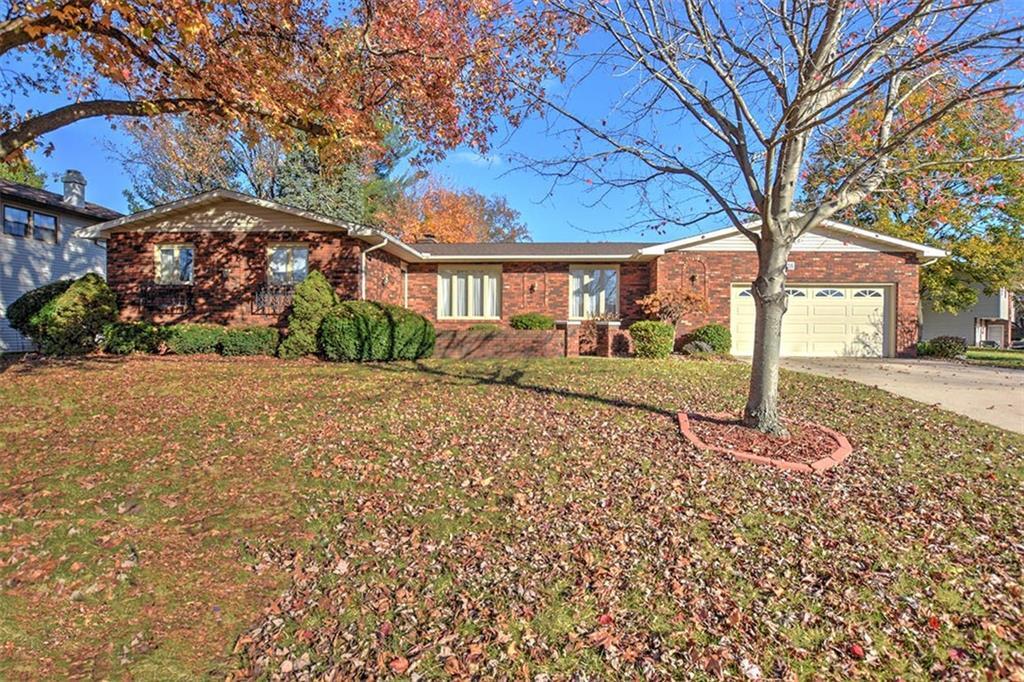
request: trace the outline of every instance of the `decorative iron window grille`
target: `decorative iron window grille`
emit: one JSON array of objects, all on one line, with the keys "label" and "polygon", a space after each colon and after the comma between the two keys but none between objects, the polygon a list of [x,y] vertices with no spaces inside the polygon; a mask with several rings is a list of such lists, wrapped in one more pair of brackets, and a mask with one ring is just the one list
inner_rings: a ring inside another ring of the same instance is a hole
[{"label": "decorative iron window grille", "polygon": [[140,291],[140,300],[143,308],[164,312],[181,312],[191,310],[193,306],[193,299],[192,286],[186,285],[148,283],[143,285]]},{"label": "decorative iron window grille", "polygon": [[258,314],[279,314],[285,312],[292,304],[295,289],[293,285],[286,285],[266,284],[254,290],[253,301],[253,313]]}]

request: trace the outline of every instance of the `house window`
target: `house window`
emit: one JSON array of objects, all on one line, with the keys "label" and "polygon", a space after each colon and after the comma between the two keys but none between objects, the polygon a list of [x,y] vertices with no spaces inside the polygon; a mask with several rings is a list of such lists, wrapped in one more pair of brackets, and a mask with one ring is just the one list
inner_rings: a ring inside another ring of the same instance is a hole
[{"label": "house window", "polygon": [[32,219],[32,232],[34,239],[50,243],[56,243],[57,229],[57,220],[56,216],[35,212],[34,211]]},{"label": "house window", "polygon": [[501,272],[499,268],[477,268],[469,269],[443,268],[438,271],[438,318],[463,318],[496,319],[500,317]]},{"label": "house window", "polygon": [[191,284],[193,280],[194,247],[190,244],[162,244],[156,246],[156,282],[162,284]]},{"label": "house window", "polygon": [[799,289],[787,289],[786,292],[788,296],[793,297],[806,297],[806,291]]},{"label": "house window", "polygon": [[821,289],[815,293],[815,297],[820,298],[845,298],[844,292],[836,289]]},{"label": "house window", "polygon": [[4,233],[15,236],[23,237],[28,234],[30,222],[30,211],[10,206],[5,206],[3,213]]},{"label": "house window", "polygon": [[617,268],[588,267],[570,269],[570,318],[579,319],[618,314],[618,288],[619,272]]},{"label": "house window", "polygon": [[308,273],[308,257],[309,251],[307,246],[299,244],[276,244],[268,247],[268,266],[267,279],[270,284],[285,285],[294,285],[304,280]]},{"label": "house window", "polygon": [[874,289],[862,289],[855,292],[854,297],[857,298],[881,298],[882,294],[880,290]]}]

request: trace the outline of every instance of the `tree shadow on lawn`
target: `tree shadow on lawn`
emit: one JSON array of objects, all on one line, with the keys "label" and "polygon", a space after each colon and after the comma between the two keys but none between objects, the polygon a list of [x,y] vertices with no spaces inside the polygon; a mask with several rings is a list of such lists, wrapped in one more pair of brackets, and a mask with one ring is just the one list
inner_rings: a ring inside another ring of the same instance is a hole
[{"label": "tree shadow on lawn", "polygon": [[421,373],[454,380],[447,383],[451,385],[463,385],[467,380],[473,385],[507,386],[531,392],[539,395],[579,399],[615,407],[646,411],[656,415],[674,418],[677,412],[648,404],[624,399],[616,399],[593,393],[586,393],[563,388],[558,388],[522,382],[527,370],[523,367],[497,368],[491,371],[469,372],[451,371],[421,362],[414,362],[413,366],[376,363],[364,365],[368,369],[393,373]]}]

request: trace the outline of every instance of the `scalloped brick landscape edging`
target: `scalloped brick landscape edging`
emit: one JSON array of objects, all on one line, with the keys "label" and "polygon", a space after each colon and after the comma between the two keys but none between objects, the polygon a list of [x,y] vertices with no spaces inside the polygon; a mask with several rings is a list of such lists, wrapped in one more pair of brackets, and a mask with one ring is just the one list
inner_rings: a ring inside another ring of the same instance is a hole
[{"label": "scalloped brick landscape edging", "polygon": [[[843,462],[852,452],[852,446],[844,435],[832,429],[816,423],[808,423],[823,431],[835,439],[837,446],[832,453],[809,464],[767,457],[750,452],[709,445],[703,442],[690,428],[688,412],[678,412],[679,429],[684,437],[700,449],[726,454],[741,460],[771,465],[781,469],[806,473],[821,473]],[[718,419],[731,419],[737,416],[730,413],[716,413],[702,416]]]}]

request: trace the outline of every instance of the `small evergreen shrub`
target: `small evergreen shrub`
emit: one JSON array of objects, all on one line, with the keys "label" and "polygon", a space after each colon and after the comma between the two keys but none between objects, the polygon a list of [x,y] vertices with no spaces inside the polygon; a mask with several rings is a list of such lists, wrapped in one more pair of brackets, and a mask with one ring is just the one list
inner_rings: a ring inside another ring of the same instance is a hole
[{"label": "small evergreen shrub", "polygon": [[73,278],[55,281],[27,292],[13,302],[6,310],[5,315],[11,327],[26,336],[32,336],[30,324],[31,319],[51,300],[62,294],[74,283]]},{"label": "small evergreen shrub", "polygon": [[660,321],[646,320],[633,323],[629,328],[630,335],[633,341],[636,356],[643,358],[664,358],[669,356],[674,346],[675,334],[674,325]]},{"label": "small evergreen shrub", "polygon": [[103,278],[95,273],[89,273],[75,281],[62,293],[48,301],[28,322],[29,335],[43,353],[62,356],[83,354],[96,350],[103,328],[117,319],[116,297]]},{"label": "small evergreen shrub", "polygon": [[724,325],[713,323],[698,328],[687,335],[686,342],[693,342],[700,341],[709,345],[715,353],[724,354],[728,353],[731,348],[731,331]]},{"label": "small evergreen shrub", "polygon": [[170,326],[166,328],[166,345],[172,353],[181,355],[219,353],[227,331],[225,327],[206,324],[183,323]]},{"label": "small evergreen shrub", "polygon": [[549,316],[537,313],[526,313],[512,316],[509,319],[509,324],[513,329],[526,330],[548,330],[556,328],[554,319]]},{"label": "small evergreen shrub", "polygon": [[274,327],[240,327],[238,328],[228,328],[225,333],[220,345],[220,352],[226,356],[234,356],[275,355],[278,349],[279,331]]},{"label": "small evergreen shrub", "polygon": [[919,341],[916,345],[916,355],[922,357],[931,355],[930,346],[928,341]]},{"label": "small evergreen shrub", "polygon": [[925,355],[942,358],[955,358],[965,355],[967,350],[967,344],[965,339],[961,337],[949,336],[940,336],[932,339],[927,342]]},{"label": "small evergreen shrub", "polygon": [[471,325],[467,329],[467,331],[478,332],[496,332],[502,329],[501,325],[494,323],[479,323]]},{"label": "small evergreen shrub", "polygon": [[402,307],[370,301],[344,301],[324,318],[319,334],[320,350],[327,359],[335,361],[384,361],[417,359],[429,356],[433,351],[436,333],[433,324],[422,316]]},{"label": "small evergreen shrub", "polygon": [[117,355],[126,355],[136,353],[156,353],[167,336],[166,328],[155,325],[148,322],[140,321],[138,322],[116,322],[108,324],[104,327],[102,332],[103,348],[104,352]]},{"label": "small evergreen shrub", "polygon": [[317,353],[317,335],[324,317],[337,305],[337,297],[333,288],[321,272],[314,270],[309,272],[305,280],[298,284],[295,289],[291,312],[288,321],[288,333],[280,345],[279,352],[281,358],[295,358]]}]

